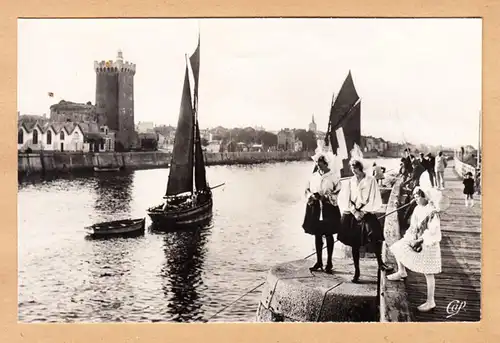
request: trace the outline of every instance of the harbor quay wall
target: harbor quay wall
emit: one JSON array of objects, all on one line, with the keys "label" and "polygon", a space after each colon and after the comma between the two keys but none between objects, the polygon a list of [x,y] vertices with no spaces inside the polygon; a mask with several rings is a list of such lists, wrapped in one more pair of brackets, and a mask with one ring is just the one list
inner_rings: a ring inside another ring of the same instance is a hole
[{"label": "harbor quay wall", "polygon": [[[18,153],[18,173],[27,174],[50,172],[91,171],[96,167],[109,167],[114,168],[118,167],[126,169],[140,169],[163,168],[168,167],[171,160],[172,154],[164,152],[152,151],[148,152],[103,152],[99,153],[65,152]],[[205,165],[253,164],[274,162],[295,161],[310,160],[314,153],[310,152],[243,152],[205,153]]]}]

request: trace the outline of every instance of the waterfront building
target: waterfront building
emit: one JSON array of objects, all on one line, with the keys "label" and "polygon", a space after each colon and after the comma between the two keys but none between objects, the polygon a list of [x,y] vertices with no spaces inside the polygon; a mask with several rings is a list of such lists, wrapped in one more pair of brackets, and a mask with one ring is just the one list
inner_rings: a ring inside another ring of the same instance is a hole
[{"label": "waterfront building", "polygon": [[211,140],[213,141],[209,141],[208,145],[204,148],[207,152],[216,153],[220,152],[221,148],[221,145],[222,141],[220,140]]},{"label": "waterfront building", "polygon": [[250,151],[253,152],[263,152],[264,150],[263,145],[261,144],[254,144],[250,146]]},{"label": "waterfront building", "polygon": [[143,122],[139,121],[136,126],[135,128],[138,133],[150,133],[155,131],[154,129],[155,127],[153,122]]},{"label": "waterfront building", "polygon": [[111,131],[105,126],[100,127],[95,123],[52,122],[48,121],[21,121],[18,121],[18,151],[79,151],[83,152],[94,151],[114,151],[115,133]]},{"label": "waterfront building", "polygon": [[158,143],[159,139],[158,138],[158,134],[154,132],[140,132],[139,134],[138,132],[139,144],[140,148],[146,150],[157,150],[158,148]]},{"label": "waterfront building", "polygon": [[303,149],[303,145],[302,141],[301,141],[297,139],[296,140],[294,143],[294,151],[297,152],[302,151]]},{"label": "waterfront building", "polygon": [[77,103],[69,101],[62,100],[58,103],[50,106],[50,122],[83,122],[87,123],[92,122],[97,122],[96,111],[96,106],[91,103],[90,101],[86,103]]},{"label": "waterfront building", "polygon": [[277,135],[277,142],[278,150],[285,150],[283,151],[293,150],[295,146],[295,140],[296,142],[295,133],[291,130],[287,128],[286,128],[281,130],[280,130]]}]

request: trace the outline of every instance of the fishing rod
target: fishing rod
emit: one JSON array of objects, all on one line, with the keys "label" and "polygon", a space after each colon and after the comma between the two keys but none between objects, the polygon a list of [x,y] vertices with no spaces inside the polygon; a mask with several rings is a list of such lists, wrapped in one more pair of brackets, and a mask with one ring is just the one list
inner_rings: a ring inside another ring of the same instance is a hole
[{"label": "fishing rod", "polygon": [[399,115],[398,111],[396,109],[396,114],[400,128],[403,140],[404,143],[409,154],[410,154],[410,149],[405,136],[402,124],[402,122]]},{"label": "fishing rod", "polygon": [[224,307],[208,318],[201,321],[206,323],[216,316],[230,307],[245,296],[256,290],[266,283],[264,282],[261,283],[245,293],[229,304]]},{"label": "fishing rod", "polygon": [[[384,218],[393,213],[405,208],[409,206],[416,201],[413,198],[410,202],[395,209],[376,218],[379,220]],[[304,259],[306,259],[316,254],[316,252],[313,253],[305,257]],[[334,243],[338,242],[338,239],[334,241]],[[328,246],[324,246],[322,250],[323,250]]]},{"label": "fishing rod", "polygon": [[226,184],[225,183],[221,183],[221,184],[211,187],[210,188],[211,190],[222,186]]},{"label": "fishing rod", "polygon": [[[247,295],[251,293],[259,288],[265,284],[266,282],[264,281],[259,284],[243,294],[233,301],[206,319],[203,319],[202,322],[208,322],[219,314],[221,313],[233,305]],[[405,208],[409,206],[414,202],[415,202],[415,199],[414,199],[407,204],[401,206],[385,214],[378,217],[376,218],[379,220],[401,209]],[[304,259],[308,259],[309,257],[313,256],[317,253],[315,252],[305,257]],[[338,239],[333,242],[338,242]],[[326,245],[323,249],[323,251],[326,247]]]},{"label": "fishing rod", "polygon": [[330,134],[331,124],[331,119],[333,107],[334,105],[335,93],[332,93],[332,99],[331,103],[330,114],[328,122],[327,133],[324,140],[325,142],[325,146],[328,146],[328,137],[327,139],[329,132]]}]

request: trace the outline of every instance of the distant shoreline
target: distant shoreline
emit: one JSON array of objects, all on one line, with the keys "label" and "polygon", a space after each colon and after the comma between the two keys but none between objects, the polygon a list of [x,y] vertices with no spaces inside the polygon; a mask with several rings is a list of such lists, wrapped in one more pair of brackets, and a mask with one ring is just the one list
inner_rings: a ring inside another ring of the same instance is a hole
[{"label": "distant shoreline", "polygon": [[[87,175],[95,173],[109,173],[94,171],[94,167],[107,168],[123,170],[141,170],[169,168],[171,159],[171,153],[159,151],[137,152],[103,152],[99,153],[89,152],[54,152],[46,151],[41,154],[40,152],[30,153],[18,153],[18,178],[23,179],[32,176],[41,176],[45,175],[53,177],[60,175]],[[311,161],[314,152],[275,152],[236,152],[214,153],[204,152],[206,166],[229,165],[254,165],[266,163],[274,163],[298,161]],[[370,155],[365,159],[390,159],[395,157],[387,156],[374,156]]]},{"label": "distant shoreline", "polygon": [[[18,153],[18,174],[24,176],[36,174],[53,173],[93,172],[95,168],[103,168],[131,170],[144,169],[166,168],[170,165],[171,157],[171,153],[155,151],[145,152],[105,152],[99,153],[89,152],[85,153],[81,152],[46,152],[40,153]],[[215,165],[258,164],[263,163],[293,161],[309,161],[314,154],[313,152],[276,152],[236,152],[214,153],[204,153],[206,166]]]}]

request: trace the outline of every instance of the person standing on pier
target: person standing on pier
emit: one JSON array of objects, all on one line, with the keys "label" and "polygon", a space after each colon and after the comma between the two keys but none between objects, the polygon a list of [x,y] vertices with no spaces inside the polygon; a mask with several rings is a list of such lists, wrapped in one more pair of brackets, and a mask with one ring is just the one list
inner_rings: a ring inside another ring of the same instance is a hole
[{"label": "person standing on pier", "polygon": [[436,182],[437,188],[441,190],[445,189],[444,175],[444,171],[447,166],[446,158],[443,155],[442,151],[439,151],[435,161]]},{"label": "person standing on pier", "polygon": [[463,192],[465,196],[465,206],[468,207],[473,207],[474,205],[474,200],[473,196],[475,191],[474,186],[474,181],[473,176],[471,172],[467,172],[463,181],[464,188]]},{"label": "person standing on pier", "polygon": [[476,168],[475,184],[475,188],[478,195],[481,195],[481,170],[480,168]]},{"label": "person standing on pier", "polygon": [[323,251],[323,236],[325,236],[327,245],[327,262],[325,272],[329,274],[333,274],[333,265],[332,261],[334,244],[334,240],[333,235],[339,231],[341,214],[337,203],[337,199],[341,188],[340,177],[335,173],[334,158],[333,154],[329,154],[329,159],[326,154],[322,154],[317,157],[316,166],[311,179],[306,190],[306,196],[308,196],[305,217],[302,226],[306,234],[315,235],[315,244],[317,260],[314,266],[309,269],[312,271],[323,270],[322,249]]},{"label": "person standing on pier", "polygon": [[403,183],[403,187],[411,192],[416,186],[419,186],[421,176],[425,170],[425,169],[419,161],[420,160],[416,159],[413,155],[410,155],[411,165],[412,166],[411,179],[408,180]]},{"label": "person standing on pier", "polygon": [[412,172],[413,172],[410,149],[406,148],[403,155],[402,161],[404,164],[404,169],[406,173],[406,178],[408,178],[410,177]]},{"label": "person standing on pier", "polygon": [[440,248],[441,234],[439,212],[439,196],[442,195],[438,190],[434,189],[425,190],[420,187],[415,187],[413,194],[417,204],[413,212],[411,219],[410,226],[403,237],[389,248],[396,259],[398,267],[398,271],[386,277],[391,281],[399,281],[407,277],[406,268],[418,273],[424,274],[427,282],[427,298],[426,302],[418,307],[419,311],[426,312],[431,310],[436,306],[434,297],[435,291],[435,274],[441,273],[441,252]]},{"label": "person standing on pier", "polygon": [[381,186],[383,185],[383,181],[385,177],[384,174],[385,171],[383,167],[377,165],[375,161],[373,164],[373,175],[375,178],[378,184]]},{"label": "person standing on pier", "polygon": [[411,156],[412,160],[413,173],[412,174],[413,188],[420,185],[420,178],[423,173],[424,173],[426,169],[424,165],[420,162],[421,161],[413,156]]},{"label": "person standing on pier", "polygon": [[378,265],[381,270],[389,270],[390,268],[383,263],[381,255],[384,238],[382,226],[375,214],[382,206],[382,200],[380,191],[377,183],[374,177],[366,174],[363,165],[359,160],[353,159],[349,164],[354,175],[349,179],[346,197],[347,205],[341,207],[346,208],[341,219],[341,227],[337,237],[339,241],[346,245],[351,246],[355,272],[352,282],[359,283],[360,271],[359,263],[360,259],[360,248],[363,246],[371,246],[376,254]]},{"label": "person standing on pier", "polygon": [[436,186],[435,185],[436,176],[435,171],[435,157],[429,152],[426,156],[427,165],[426,167],[432,187]]}]

